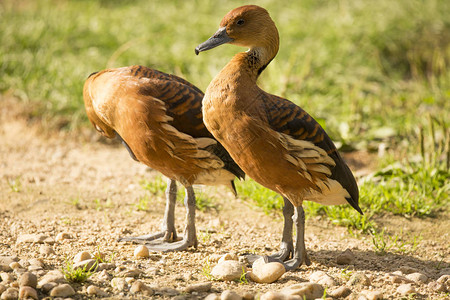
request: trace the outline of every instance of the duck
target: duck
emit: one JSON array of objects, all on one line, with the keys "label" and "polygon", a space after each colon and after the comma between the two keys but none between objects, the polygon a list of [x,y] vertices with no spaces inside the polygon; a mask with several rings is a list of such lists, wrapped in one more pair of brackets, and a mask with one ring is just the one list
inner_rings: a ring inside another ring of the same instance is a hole
[{"label": "duck", "polygon": [[[349,204],[362,215],[362,211],[359,205],[359,191],[355,178],[328,135],[316,120],[300,107],[287,99],[265,92],[257,84],[258,77],[274,58],[279,50],[279,34],[276,26],[266,9],[256,5],[246,5],[234,9],[227,13],[220,22],[219,29],[208,39],[195,48],[196,55],[224,44],[229,44],[244,47],[249,50],[236,54],[216,76],[210,83],[206,89],[202,107],[204,122],[207,128],[248,176],[263,186],[280,194],[284,200],[283,214],[284,222],[280,251],[272,255],[264,257],[266,261],[277,261],[282,263],[287,271],[296,269],[303,264],[311,264],[305,245],[305,213],[302,205],[304,201],[311,201],[326,205]],[[294,224],[296,229],[295,248],[293,240],[293,228]]]},{"label": "duck", "polygon": [[[83,90],[84,105],[88,118],[96,130],[109,139],[117,138],[127,149],[132,159],[160,172],[167,178],[166,205],[161,231],[140,236],[123,237],[118,240],[146,244],[149,249],[163,252],[184,250],[198,245],[195,224],[195,193],[192,185],[226,185],[236,196],[235,178],[243,179],[245,175],[221,144],[212,136],[203,123],[201,106],[204,94],[200,89],[180,77],[143,66],[138,65],[121,68],[107,69],[93,73],[86,79]],[[182,240],[178,238],[175,226],[175,209],[178,181],[185,189],[186,224]]]}]

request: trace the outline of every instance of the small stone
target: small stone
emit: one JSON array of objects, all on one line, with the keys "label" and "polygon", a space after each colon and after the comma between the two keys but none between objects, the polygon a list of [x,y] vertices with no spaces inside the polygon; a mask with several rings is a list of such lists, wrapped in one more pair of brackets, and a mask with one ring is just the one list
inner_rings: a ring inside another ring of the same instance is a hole
[{"label": "small stone", "polygon": [[96,271],[110,270],[116,268],[116,265],[113,263],[99,263],[97,268]]},{"label": "small stone", "polygon": [[56,237],[55,240],[59,242],[67,239],[71,239],[73,238],[71,234],[66,232],[61,232],[63,233],[59,233]]},{"label": "small stone", "polygon": [[62,284],[53,288],[50,293],[50,296],[55,297],[69,297],[73,295],[75,295],[75,290],[68,284]]},{"label": "small stone", "polygon": [[401,266],[398,270],[402,272],[401,276],[403,274],[420,273],[418,269],[408,266]]},{"label": "small stone", "polygon": [[44,263],[42,259],[37,258],[33,258],[28,260],[29,264],[34,266],[38,266],[42,268],[44,267]]},{"label": "small stone", "polygon": [[320,284],[307,282],[302,282],[304,283],[301,283],[286,287],[281,290],[282,293],[287,295],[294,296],[299,296],[308,300],[311,299],[321,298],[323,295],[324,289]]},{"label": "small stone", "polygon": [[52,289],[58,285],[57,283],[53,282],[50,282],[46,283],[41,286],[41,290],[45,293],[49,293]]},{"label": "small stone", "polygon": [[17,257],[13,256],[0,256],[0,264],[5,265],[9,265],[13,262],[16,262],[20,260]]},{"label": "small stone", "polygon": [[379,300],[383,299],[383,293],[379,291],[368,290],[364,290],[360,293],[365,296],[367,300]]},{"label": "small stone", "polygon": [[90,253],[86,251],[82,251],[82,252],[77,253],[74,258],[73,261],[75,264],[92,258],[91,254]]},{"label": "small stone", "polygon": [[56,283],[64,283],[67,281],[66,280],[63,273],[59,270],[54,270],[50,271],[41,278],[38,283],[38,287],[41,286],[45,285],[47,283],[51,283],[49,282]]},{"label": "small stone", "polygon": [[242,296],[243,300],[253,300],[255,297],[254,293],[253,293],[249,291],[244,291],[243,293],[242,291]]},{"label": "small stone", "polygon": [[55,254],[55,252],[51,246],[47,245],[41,245],[39,250],[40,254],[47,256],[50,255]]},{"label": "small stone", "polygon": [[132,269],[127,269],[117,274],[118,277],[133,277],[133,278],[137,277],[144,272],[140,270],[135,268],[130,268]]},{"label": "small stone", "polygon": [[9,288],[1,294],[0,300],[17,300],[19,296],[19,291],[15,288],[11,288],[13,287]]},{"label": "small stone", "polygon": [[237,262],[238,258],[237,255],[232,253],[227,253],[223,255],[219,258],[218,263],[220,263],[227,260],[236,260]]},{"label": "small stone", "polygon": [[221,294],[220,299],[223,300],[241,300],[242,298],[241,296],[234,291],[230,290],[224,290]]},{"label": "small stone", "polygon": [[203,299],[205,300],[218,300],[221,298],[217,295],[218,294],[212,293],[210,294]]},{"label": "small stone", "polygon": [[337,256],[336,259],[337,264],[342,265],[347,265],[351,264],[354,260],[355,259],[355,255],[353,253],[350,249],[346,249],[345,251]]},{"label": "small stone", "polygon": [[147,296],[152,296],[154,293],[153,289],[141,281],[137,280],[132,285],[130,289],[131,294],[142,293]]},{"label": "small stone", "polygon": [[246,272],[247,270],[244,264],[238,261],[231,260],[227,260],[220,263],[213,268],[211,272],[211,275],[216,278],[220,280],[227,281],[231,281],[240,279],[242,274]]},{"label": "small stone", "polygon": [[[256,260],[253,265],[252,272],[250,272],[250,277],[254,282],[261,283],[271,283],[277,280],[286,272],[285,268],[282,263],[277,262],[263,263],[259,263]],[[261,259],[263,262],[265,260]]]},{"label": "small stone", "polygon": [[359,285],[370,286],[371,284],[370,280],[364,273],[358,272],[354,274],[353,274],[349,280],[348,283],[348,285],[354,286],[352,285]]},{"label": "small stone", "polygon": [[108,296],[108,293],[107,293],[100,288],[96,286],[92,285],[90,285],[87,289],[87,293],[90,295],[94,295],[102,297]]},{"label": "small stone", "polygon": [[405,276],[407,279],[415,282],[420,284],[421,283],[426,283],[428,281],[428,277],[425,275],[421,273],[415,272],[416,273],[411,273]]},{"label": "small stone", "polygon": [[344,298],[348,296],[352,293],[351,289],[345,286],[341,286],[336,289],[328,293],[328,295],[334,298]]},{"label": "small stone", "polygon": [[185,288],[185,292],[187,293],[198,292],[198,293],[203,292],[207,292],[211,290],[212,284],[211,282],[203,282],[191,285],[190,285]]},{"label": "small stone", "polygon": [[298,296],[289,296],[284,294],[280,292],[272,291],[271,291],[264,293],[260,298],[260,300],[292,300],[296,299],[300,300],[302,299]]},{"label": "small stone", "polygon": [[37,284],[37,276],[34,274],[30,272],[26,272],[22,274],[19,281],[19,286],[28,286],[33,288],[34,289],[36,288]]},{"label": "small stone", "polygon": [[445,292],[447,291],[446,286],[436,281],[433,281],[428,284],[428,288],[432,290],[432,291],[441,292]]},{"label": "small stone", "polygon": [[135,248],[134,252],[134,256],[137,258],[148,258],[149,256],[149,249],[144,245],[139,245],[139,246]]},{"label": "small stone", "polygon": [[322,271],[316,271],[309,276],[309,280],[314,283],[316,283],[330,287],[336,286],[336,283],[334,279],[326,273]]},{"label": "small stone", "polygon": [[80,261],[76,263],[74,263],[73,268],[74,270],[79,269],[83,269],[87,271],[96,271],[97,267],[97,261],[94,259],[88,259],[86,260]]},{"label": "small stone", "polygon": [[0,277],[3,283],[7,284],[13,282],[15,278],[14,277],[13,275],[5,272],[1,272],[3,273],[0,273]]},{"label": "small stone", "polygon": [[22,268],[21,264],[17,262],[12,262],[10,265],[9,263],[9,267],[13,270],[17,270]]},{"label": "small stone", "polygon": [[111,280],[111,286],[117,290],[120,291],[125,291],[128,286],[128,285],[124,278],[116,277]]},{"label": "small stone", "polygon": [[397,292],[401,294],[402,295],[406,295],[414,293],[416,293],[416,291],[414,287],[410,284],[402,284],[397,288]]},{"label": "small stone", "polygon": [[[0,265],[0,272],[11,272],[13,269],[9,266],[11,265],[1,264]],[[11,264],[13,264],[12,262]]]},{"label": "small stone", "polygon": [[53,244],[54,242],[54,240],[48,236],[43,234],[23,234],[18,236],[16,241],[18,244],[25,243],[38,243],[42,244],[44,243]]},{"label": "small stone", "polygon": [[158,290],[163,293],[166,296],[173,297],[180,294],[181,293],[177,290],[172,288],[166,287],[162,288]]},{"label": "small stone", "polygon": [[389,277],[391,282],[394,283],[410,283],[411,281],[405,277],[400,275],[397,275],[393,273],[391,274],[389,274],[388,277]]},{"label": "small stone", "polygon": [[442,277],[441,275],[437,281],[438,283],[442,284],[447,288],[445,289],[450,290],[450,275],[442,275]]},{"label": "small stone", "polygon": [[5,285],[0,283],[0,294],[2,294],[5,290],[6,292],[6,286]]},{"label": "small stone", "polygon": [[37,291],[33,288],[29,286],[21,286],[19,290],[19,299],[28,299],[26,298],[38,299]]}]

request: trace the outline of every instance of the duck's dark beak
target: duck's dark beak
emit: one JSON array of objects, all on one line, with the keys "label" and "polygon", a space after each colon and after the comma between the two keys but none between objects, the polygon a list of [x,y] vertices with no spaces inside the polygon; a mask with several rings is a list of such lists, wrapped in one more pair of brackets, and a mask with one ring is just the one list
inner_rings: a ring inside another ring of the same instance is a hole
[{"label": "duck's dark beak", "polygon": [[216,33],[207,40],[196,47],[195,50],[197,56],[200,52],[208,50],[216,47],[223,44],[233,41],[233,39],[228,36],[226,31],[226,27],[221,27]]}]

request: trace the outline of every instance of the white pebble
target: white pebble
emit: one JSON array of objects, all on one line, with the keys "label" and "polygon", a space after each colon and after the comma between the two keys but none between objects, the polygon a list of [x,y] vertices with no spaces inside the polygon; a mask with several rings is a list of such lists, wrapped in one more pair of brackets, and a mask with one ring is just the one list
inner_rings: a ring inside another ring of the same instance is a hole
[{"label": "white pebble", "polygon": [[306,282],[302,282],[304,283],[301,283],[286,287],[281,290],[282,293],[287,295],[304,297],[307,299],[312,299],[321,298],[323,295],[324,289],[321,285],[314,283]]},{"label": "white pebble", "polygon": [[74,258],[73,261],[75,264],[92,258],[91,254],[90,253],[86,251],[82,251],[82,252],[77,253]]},{"label": "white pebble", "polygon": [[211,272],[211,275],[216,278],[220,280],[227,281],[231,281],[240,279],[241,275],[247,271],[247,270],[244,264],[238,261],[231,260],[227,260],[220,263],[213,268]]},{"label": "white pebble", "polygon": [[397,288],[397,292],[401,294],[402,295],[406,295],[414,293],[416,293],[416,291],[414,287],[410,284],[402,284]]},{"label": "white pebble", "polygon": [[92,285],[90,285],[87,289],[87,293],[90,295],[94,295],[102,297],[108,296],[108,293],[107,293],[100,288],[96,286]]},{"label": "white pebble", "polygon": [[148,248],[144,245],[139,245],[134,251],[134,256],[137,258],[148,258],[149,256],[149,252]]},{"label": "white pebble", "polygon": [[327,287],[331,287],[336,286],[336,283],[334,279],[326,273],[322,271],[316,271],[309,276],[309,280],[312,282],[327,286]]},{"label": "white pebble", "polygon": [[369,300],[379,300],[383,299],[383,293],[379,291],[365,290],[364,290],[360,293],[362,294]]},{"label": "white pebble", "polygon": [[68,284],[62,284],[53,288],[50,293],[50,296],[55,297],[69,297],[76,294],[73,288]]},{"label": "white pebble", "polygon": [[19,299],[26,299],[31,298],[37,300],[38,298],[37,292],[34,288],[27,286],[21,286],[19,292]]},{"label": "white pebble", "polygon": [[57,241],[61,241],[67,239],[71,239],[73,238],[71,234],[66,232],[61,232],[63,233],[60,233],[56,236],[55,240]]},{"label": "white pebble", "polygon": [[407,275],[405,277],[410,280],[420,284],[421,283],[426,283],[428,281],[428,277],[421,273],[415,272]]},{"label": "white pebble", "polygon": [[241,296],[234,291],[230,290],[226,290],[222,292],[221,295],[220,299],[223,300],[241,300],[242,298]]},{"label": "white pebble", "polygon": [[[251,274],[250,272],[250,277],[254,282],[261,283],[271,283],[277,280],[286,272],[285,268],[282,264],[278,262],[262,263],[258,263],[256,260],[253,266]],[[263,262],[265,261],[262,259]]]},{"label": "white pebble", "polygon": [[39,250],[40,254],[44,255],[48,255],[55,254],[55,252],[51,246],[47,245],[41,245],[40,249]]},{"label": "white pebble", "polygon": [[236,260],[237,262],[238,258],[236,254],[229,253],[225,253],[227,254],[222,255],[218,261],[218,263],[220,263],[227,260]]}]

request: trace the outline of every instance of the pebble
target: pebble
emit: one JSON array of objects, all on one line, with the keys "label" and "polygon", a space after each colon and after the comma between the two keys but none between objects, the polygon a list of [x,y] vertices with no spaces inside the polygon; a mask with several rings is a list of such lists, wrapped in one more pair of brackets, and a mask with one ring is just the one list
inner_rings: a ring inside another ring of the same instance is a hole
[{"label": "pebble", "polygon": [[379,291],[368,290],[364,290],[360,293],[363,295],[368,299],[366,300],[379,300],[383,299],[383,293]]},{"label": "pebble", "polygon": [[120,272],[120,273],[117,274],[118,277],[133,277],[133,278],[137,277],[144,272],[140,270],[135,268],[131,268]]},{"label": "pebble", "polygon": [[261,283],[272,283],[279,279],[286,271],[284,265],[278,262],[265,263],[263,258],[256,260],[253,265],[252,272],[250,272],[250,277],[254,282]]},{"label": "pebble", "polygon": [[227,253],[223,255],[219,258],[218,263],[220,263],[227,260],[236,260],[237,262],[238,258],[237,255],[233,253]]},{"label": "pebble", "polygon": [[116,277],[111,280],[111,286],[117,290],[120,291],[125,291],[128,286],[128,285],[124,278]]},{"label": "pebble", "polygon": [[281,290],[281,293],[292,296],[299,296],[308,300],[311,299],[321,298],[323,296],[324,290],[324,289],[320,284],[307,282],[302,282],[304,283],[301,283],[286,287]]},{"label": "pebble", "polygon": [[2,293],[0,299],[3,300],[17,300],[19,295],[19,291],[15,288],[10,287],[5,291]]},{"label": "pebble", "polygon": [[66,239],[73,239],[72,234],[66,232],[62,232],[60,233],[56,236],[55,240],[60,242],[61,241],[65,240]]},{"label": "pebble", "polygon": [[216,300],[220,299],[218,295],[214,293],[212,293],[210,294],[203,299],[205,300]]},{"label": "pebble", "polygon": [[249,291],[246,291],[242,292],[242,298],[245,300],[251,300],[255,299],[255,294]]},{"label": "pebble", "polygon": [[31,287],[35,289],[37,285],[37,276],[34,274],[30,272],[26,272],[22,274],[19,280],[19,286],[27,286]]},{"label": "pebble", "polygon": [[52,289],[58,285],[58,283],[53,282],[50,282],[46,283],[41,286],[41,290],[45,293],[49,293]]},{"label": "pebble", "polygon": [[352,285],[359,285],[370,286],[371,284],[370,280],[364,273],[358,272],[354,274],[353,274],[349,280],[348,283],[348,285],[354,286]]},{"label": "pebble", "polygon": [[33,288],[29,286],[21,286],[19,290],[19,299],[24,299],[31,298],[37,300],[38,300],[38,298],[37,291]]},{"label": "pebble", "polygon": [[22,234],[17,237],[16,243],[20,244],[25,243],[38,243],[42,244],[44,243],[53,244],[54,242],[54,240],[50,237],[46,235],[42,234]]},{"label": "pebble", "polygon": [[47,245],[41,245],[39,249],[39,253],[46,256],[50,255],[55,254],[55,252],[51,246]]},{"label": "pebble", "polygon": [[427,276],[423,274],[418,272],[413,272],[415,273],[411,273],[405,276],[407,279],[415,282],[420,284],[421,283],[426,283],[428,280],[428,276]]},{"label": "pebble", "polygon": [[17,257],[13,256],[0,256],[0,264],[3,265],[9,265],[14,262],[17,262],[19,259]]},{"label": "pebble", "polygon": [[86,251],[82,251],[82,252],[77,253],[74,258],[73,261],[75,264],[92,258],[91,254],[90,253]]},{"label": "pebble", "polygon": [[314,283],[316,283],[330,287],[336,286],[336,283],[334,279],[326,273],[322,271],[316,271],[309,276],[309,280]]},{"label": "pebble", "polygon": [[304,300],[299,296],[286,295],[280,292],[272,291],[268,291],[270,292],[267,292],[260,297],[260,300]]},{"label": "pebble", "polygon": [[142,293],[147,296],[151,296],[154,294],[154,290],[150,287],[141,281],[137,280],[132,285],[130,289],[131,294]]},{"label": "pebble", "polygon": [[0,294],[2,294],[5,290],[6,292],[6,286],[5,285],[0,283]]},{"label": "pebble", "polygon": [[402,295],[406,295],[414,293],[416,293],[416,291],[414,287],[410,284],[402,284],[397,288],[397,292],[401,294]]},{"label": "pebble", "polygon": [[9,267],[14,270],[21,269],[22,267],[20,263],[16,262],[13,262],[9,264]]},{"label": "pebble", "polygon": [[101,297],[109,296],[108,295],[108,293],[107,293],[100,288],[94,285],[90,285],[87,289],[87,293],[90,295],[95,295]]},{"label": "pebble", "polygon": [[185,292],[187,293],[198,292],[198,293],[203,292],[207,292],[211,290],[212,284],[211,282],[203,282],[191,285],[190,285],[185,288]]},{"label": "pebble", "polygon": [[148,258],[149,256],[149,249],[144,245],[139,245],[139,246],[135,248],[134,253],[134,257],[139,258]]},{"label": "pebble", "polygon": [[97,261],[94,259],[89,259],[85,260],[74,263],[73,268],[74,270],[79,269],[83,269],[87,271],[96,271],[97,267]]},{"label": "pebble", "polygon": [[231,260],[227,260],[218,264],[212,269],[211,274],[214,277],[220,280],[227,281],[231,281],[240,279],[242,273],[247,271],[246,266],[242,263],[238,261]]},{"label": "pebble", "polygon": [[442,284],[436,281],[433,281],[428,284],[428,288],[432,290],[432,291],[441,292],[446,292],[447,290],[447,288]]},{"label": "pebble", "polygon": [[445,289],[450,290],[450,275],[442,275],[442,277],[441,275],[437,281],[438,283],[442,284],[447,288]]},{"label": "pebble", "polygon": [[402,266],[398,269],[403,273],[401,274],[419,273],[420,273],[418,269],[408,266]]},{"label": "pebble", "polygon": [[11,272],[13,269],[9,266],[11,265],[1,264],[0,265],[0,272]]},{"label": "pebble", "polygon": [[97,272],[98,271],[108,270],[116,268],[116,265],[113,263],[99,263],[97,268]]},{"label": "pebble", "polygon": [[411,281],[405,277],[400,275],[396,275],[392,273],[387,276],[389,277],[391,282],[394,283],[410,283]]},{"label": "pebble", "polygon": [[7,284],[13,282],[15,278],[14,277],[13,275],[5,272],[1,272],[3,273],[0,273],[0,277],[3,283]]},{"label": "pebble", "polygon": [[354,262],[355,256],[351,250],[350,249],[346,249],[345,251],[337,256],[336,259],[337,264],[342,265],[348,265]]},{"label": "pebble", "polygon": [[230,290],[224,290],[221,294],[220,299],[223,300],[241,300],[242,298],[241,296],[234,291]]},{"label": "pebble", "polygon": [[68,284],[62,284],[53,288],[50,293],[50,296],[55,297],[68,297],[74,295],[75,295],[75,290]]},{"label": "pebble", "polygon": [[351,289],[345,286],[341,286],[336,289],[328,293],[329,295],[330,296],[334,298],[344,298],[348,296],[352,293]]},{"label": "pebble", "polygon": [[38,286],[42,286],[46,284],[47,283],[53,282],[54,283],[62,283],[66,282],[66,280],[63,273],[59,270],[51,270],[40,279],[38,283]]}]

